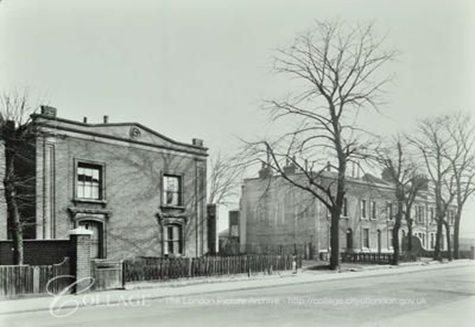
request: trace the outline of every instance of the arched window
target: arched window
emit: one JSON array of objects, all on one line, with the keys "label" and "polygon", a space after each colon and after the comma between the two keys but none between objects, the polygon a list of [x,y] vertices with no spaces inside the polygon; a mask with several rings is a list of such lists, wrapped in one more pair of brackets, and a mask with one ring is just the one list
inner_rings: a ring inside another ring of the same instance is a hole
[{"label": "arched window", "polygon": [[164,226],[164,255],[179,255],[183,254],[183,245],[182,226],[178,224],[170,224]]}]

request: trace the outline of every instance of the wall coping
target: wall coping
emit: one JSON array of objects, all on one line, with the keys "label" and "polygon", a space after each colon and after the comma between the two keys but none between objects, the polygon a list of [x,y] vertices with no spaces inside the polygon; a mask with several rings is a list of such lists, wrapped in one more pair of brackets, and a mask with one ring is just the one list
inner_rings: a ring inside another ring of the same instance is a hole
[{"label": "wall coping", "polygon": [[[68,242],[71,240],[67,238],[62,238],[60,239],[24,239],[23,242],[60,242]],[[0,240],[0,243],[11,243],[14,241],[10,239],[8,240]]]}]

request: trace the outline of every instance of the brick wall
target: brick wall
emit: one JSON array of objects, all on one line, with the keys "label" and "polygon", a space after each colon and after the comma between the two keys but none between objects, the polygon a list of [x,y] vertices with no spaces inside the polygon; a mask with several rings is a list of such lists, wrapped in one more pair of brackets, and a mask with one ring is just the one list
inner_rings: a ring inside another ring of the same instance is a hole
[{"label": "brick wall", "polygon": [[79,293],[83,290],[89,288],[91,281],[89,277],[91,277],[91,268],[90,249],[91,235],[77,234],[72,234],[71,237],[71,243],[74,244],[74,248],[72,252],[72,263],[71,270],[76,277],[77,284],[75,286],[75,292]]},{"label": "brick wall", "polygon": [[207,239],[207,246],[210,253],[211,254],[216,254],[218,245],[217,242],[218,238],[217,237],[217,229],[218,213],[218,209],[216,204],[208,204],[207,207],[207,228],[208,232]]},{"label": "brick wall", "polygon": [[241,214],[239,224],[241,247],[241,251],[256,253],[264,252],[273,253],[293,253],[296,247],[300,254],[311,242],[314,253],[320,248],[326,247],[325,218],[318,215],[320,205],[302,191],[291,187],[280,179],[273,179],[271,183],[267,180],[262,179],[246,180],[243,191]]},{"label": "brick wall", "polygon": [[[71,256],[71,252],[73,248],[70,240],[24,240],[24,263],[31,265],[46,265],[59,263],[65,258],[63,257]],[[12,241],[0,241],[0,265],[9,265],[13,264],[12,251]]]},{"label": "brick wall", "polygon": [[[38,147],[37,173],[45,177],[37,179],[38,202],[37,207],[37,237],[66,238],[69,230],[76,227],[79,215],[71,212],[71,208],[80,212],[81,219],[91,217],[104,223],[104,256],[111,259],[120,259],[136,256],[161,256],[163,252],[163,228],[157,215],[162,211],[162,176],[167,173],[181,176],[183,181],[183,207],[173,211],[184,215],[184,255],[189,256],[200,256],[207,252],[206,195],[206,158],[192,154],[127,143],[117,140],[108,140],[86,135],[77,137],[58,135],[62,132],[57,130],[57,136],[39,140]],[[104,185],[105,201],[94,203],[89,203],[74,200],[76,161],[96,162],[103,165],[105,173]],[[111,130],[112,134],[120,136],[121,130]],[[143,130],[142,139],[147,140],[149,136]],[[43,184],[48,180],[51,186]],[[50,162],[41,159],[46,157]],[[54,178],[50,178],[50,174],[54,174]]]},{"label": "brick wall", "polygon": [[[310,246],[314,253],[323,252],[329,250],[330,236],[330,217],[325,206],[306,192],[292,186],[282,178],[274,177],[270,179],[257,178],[245,180],[242,194],[240,223],[241,237],[241,252],[273,251],[282,248],[284,252],[289,252],[294,246],[299,251],[307,251]],[[394,220],[388,220],[386,212],[386,203],[394,201],[394,191],[387,187],[381,187],[355,179],[348,179],[347,184],[347,217],[340,217],[340,248],[343,252],[348,248],[347,233],[351,231],[352,239],[352,250],[357,251],[379,251],[386,252],[392,250],[390,233],[394,225]],[[367,212],[367,218],[362,219],[360,206],[361,200],[366,200]],[[363,247],[363,237],[364,229],[369,229],[369,248]],[[374,219],[371,215],[371,203],[376,202],[376,214]],[[429,232],[433,230],[433,226],[424,224],[419,227]],[[408,231],[404,221],[400,234],[402,239],[402,230]],[[419,203],[426,203],[426,199],[422,198]]]},{"label": "brick wall", "polygon": [[[4,189],[3,185],[1,185],[0,190],[0,240],[7,238],[7,209],[5,200]],[[5,151],[4,144],[2,140],[0,140],[0,182],[3,182],[5,174]]]}]

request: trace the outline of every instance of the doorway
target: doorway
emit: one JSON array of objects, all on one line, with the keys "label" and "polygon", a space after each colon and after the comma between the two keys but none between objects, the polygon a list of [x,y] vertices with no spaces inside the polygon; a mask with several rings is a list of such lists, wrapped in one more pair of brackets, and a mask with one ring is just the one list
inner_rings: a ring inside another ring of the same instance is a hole
[{"label": "doorway", "polygon": [[90,220],[84,220],[86,221],[81,221],[80,220],[79,225],[92,232],[91,238],[90,249],[90,258],[101,258],[102,256],[102,223],[96,221]]},{"label": "doorway", "polygon": [[381,230],[378,229],[377,232],[377,239],[378,253],[381,253]]},{"label": "doorway", "polygon": [[348,251],[352,250],[353,248],[353,237],[352,230],[350,227],[346,232],[346,246]]}]

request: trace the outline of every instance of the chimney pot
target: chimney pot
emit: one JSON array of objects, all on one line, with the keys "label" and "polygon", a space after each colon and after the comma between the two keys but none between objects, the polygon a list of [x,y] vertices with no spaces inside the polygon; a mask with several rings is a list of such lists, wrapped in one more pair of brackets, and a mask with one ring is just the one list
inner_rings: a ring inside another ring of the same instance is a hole
[{"label": "chimney pot", "polygon": [[107,124],[109,121],[109,116],[105,115],[104,114],[103,120],[104,124]]},{"label": "chimney pot", "polygon": [[83,117],[83,123],[88,123],[88,121],[87,117]]}]

